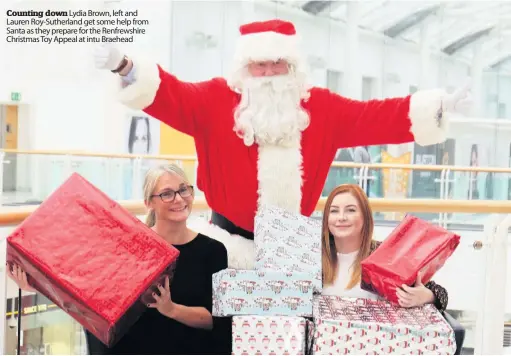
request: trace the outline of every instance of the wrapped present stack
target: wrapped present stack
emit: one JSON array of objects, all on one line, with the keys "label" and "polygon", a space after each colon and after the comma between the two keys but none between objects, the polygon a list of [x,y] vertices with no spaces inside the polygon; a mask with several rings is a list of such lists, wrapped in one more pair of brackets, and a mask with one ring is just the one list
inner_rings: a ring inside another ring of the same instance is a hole
[{"label": "wrapped present stack", "polygon": [[454,354],[456,347],[453,331],[440,313],[433,305],[429,304],[419,308],[400,308],[386,301],[378,301],[366,299],[344,298],[333,296],[320,296],[314,299],[314,319],[315,327],[312,350],[314,354],[328,355],[361,354],[428,354],[445,355]]},{"label": "wrapped present stack", "polygon": [[433,304],[409,309],[395,305],[395,289],[404,282],[412,286],[419,272],[424,273],[424,284],[441,267],[459,243],[459,236],[415,218],[407,217],[389,237],[362,265],[362,288],[380,295],[391,302],[318,295],[322,291],[321,248],[321,221],[295,214],[273,207],[262,207],[257,213],[255,223],[255,241],[256,255],[255,270],[224,270],[214,275],[213,312],[215,316],[233,316],[233,354],[453,354],[456,348],[453,330]]},{"label": "wrapped present stack", "polygon": [[322,282],[321,269],[321,221],[296,214],[292,214],[276,207],[261,207],[256,216],[254,237],[256,249],[256,259],[255,270],[239,270],[229,269],[218,272],[213,277],[213,316],[233,316],[232,332],[233,336],[233,354],[307,354],[309,336],[313,329],[308,319],[312,317],[313,305],[313,293],[321,291]]},{"label": "wrapped present stack", "polygon": [[128,211],[112,200],[82,177],[75,173],[50,196],[24,221],[14,231],[7,239],[7,261],[21,266],[27,273],[30,285],[65,311],[106,345],[112,347],[138,319],[145,309],[147,303],[154,301],[151,295],[157,284],[163,283],[166,276],[172,277],[179,252]]}]

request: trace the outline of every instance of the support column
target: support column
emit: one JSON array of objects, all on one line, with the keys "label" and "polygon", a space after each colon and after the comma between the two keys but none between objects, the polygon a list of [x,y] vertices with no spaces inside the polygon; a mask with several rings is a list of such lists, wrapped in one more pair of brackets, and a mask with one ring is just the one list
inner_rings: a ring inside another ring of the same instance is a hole
[{"label": "support column", "polygon": [[420,31],[421,38],[420,41],[420,67],[419,71],[420,75],[419,78],[418,89],[422,90],[424,89],[433,88],[431,78],[433,78],[431,71],[431,28],[428,22],[424,21],[421,26]]},{"label": "support column", "polygon": [[484,63],[483,65],[484,54],[482,50],[482,41],[477,41],[473,47],[473,56],[472,65],[470,70],[470,74],[472,78],[472,93],[473,99],[472,116],[477,117],[484,117],[484,111],[483,104],[484,102],[482,86],[483,86],[483,75]]},{"label": "support column", "polygon": [[503,342],[506,300],[506,293],[507,271],[508,257],[507,252],[509,244],[508,232],[511,225],[511,215],[499,215],[495,214],[490,216],[485,224],[485,235],[484,246],[486,257],[484,261],[483,271],[484,271],[483,283],[484,289],[478,293],[483,299],[478,301],[479,307],[476,325],[475,342],[474,355],[503,355]]},{"label": "support column", "polygon": [[343,95],[353,99],[361,99],[362,93],[362,78],[360,65],[359,48],[359,33],[360,3],[356,1],[351,1],[346,3],[347,8],[346,10],[347,26],[345,52],[344,78],[346,79],[343,85]]}]

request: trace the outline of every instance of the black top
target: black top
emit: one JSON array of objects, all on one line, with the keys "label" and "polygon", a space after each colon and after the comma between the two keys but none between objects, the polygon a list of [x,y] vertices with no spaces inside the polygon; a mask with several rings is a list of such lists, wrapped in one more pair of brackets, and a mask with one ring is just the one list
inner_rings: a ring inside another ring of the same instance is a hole
[{"label": "black top", "polygon": [[[230,318],[214,318],[214,325],[213,330],[199,329],[189,327],[163,315],[154,308],[147,308],[144,313],[119,342],[109,349],[88,332],[86,332],[90,354],[111,354],[116,355],[127,354],[230,354]],[[212,308],[212,274],[227,268],[227,252],[223,244],[199,233],[192,241],[181,245],[174,245],[180,252],[173,278],[170,283],[170,289],[173,302],[187,306],[197,306],[204,307],[211,312]]]}]

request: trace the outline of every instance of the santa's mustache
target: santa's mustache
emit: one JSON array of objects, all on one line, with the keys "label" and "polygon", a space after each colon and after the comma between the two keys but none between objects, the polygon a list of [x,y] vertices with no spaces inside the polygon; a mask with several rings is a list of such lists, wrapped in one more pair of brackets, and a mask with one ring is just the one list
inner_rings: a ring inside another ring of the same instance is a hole
[{"label": "santa's mustache", "polygon": [[292,77],[288,75],[276,75],[272,76],[252,77],[246,79],[244,84],[244,88],[250,90],[262,89],[267,92],[272,91],[276,93],[280,93],[286,91],[293,90],[297,90],[297,85],[296,80]]}]

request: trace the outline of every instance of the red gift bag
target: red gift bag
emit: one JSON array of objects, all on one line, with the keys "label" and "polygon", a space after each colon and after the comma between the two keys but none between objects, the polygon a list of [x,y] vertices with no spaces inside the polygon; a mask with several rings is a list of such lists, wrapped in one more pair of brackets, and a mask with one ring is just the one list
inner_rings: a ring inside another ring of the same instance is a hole
[{"label": "red gift bag", "polygon": [[7,261],[19,264],[27,272],[29,284],[65,311],[106,345],[112,347],[138,319],[152,298],[150,294],[166,276],[172,277],[179,251],[165,241],[136,217],[104,194],[78,174],[74,174],[37,208],[7,239]]},{"label": "red gift bag", "polygon": [[457,247],[460,241],[460,236],[416,217],[407,215],[394,231],[390,234],[374,252],[361,263],[362,270],[361,283],[361,288],[378,294],[393,303],[398,304],[396,289],[404,284],[411,286],[415,284],[418,273],[422,270],[422,280],[424,284],[431,280],[432,276],[441,268]]}]

